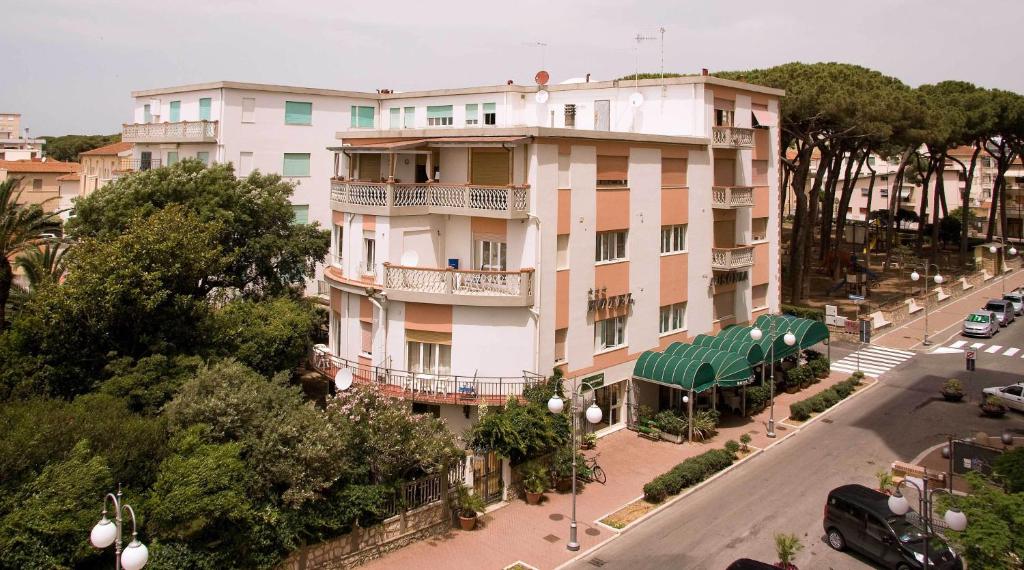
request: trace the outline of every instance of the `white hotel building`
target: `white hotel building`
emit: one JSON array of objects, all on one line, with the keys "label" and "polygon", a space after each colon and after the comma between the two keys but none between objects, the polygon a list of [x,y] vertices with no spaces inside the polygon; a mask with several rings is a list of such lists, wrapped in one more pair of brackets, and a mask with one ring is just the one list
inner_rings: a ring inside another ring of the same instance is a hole
[{"label": "white hotel building", "polygon": [[627,405],[659,402],[658,387],[629,382],[638,355],[779,310],[778,113],[781,91],[707,76],[654,80],[568,83],[543,87],[511,85],[403,93],[364,93],[222,82],[135,92],[134,124],[125,124],[123,136],[139,160],[159,158],[165,165],[187,157],[234,163],[240,176],[254,169],[279,173],[296,182],[296,215],[332,229],[332,247],[322,275],[330,306],[330,342],[321,361],[332,375],[341,368],[352,368],[356,381],[380,382],[418,407],[446,418],[458,432],[475,418],[480,404],[499,404],[557,366],[567,375],[600,380],[594,396],[604,411],[605,430],[625,423]]}]

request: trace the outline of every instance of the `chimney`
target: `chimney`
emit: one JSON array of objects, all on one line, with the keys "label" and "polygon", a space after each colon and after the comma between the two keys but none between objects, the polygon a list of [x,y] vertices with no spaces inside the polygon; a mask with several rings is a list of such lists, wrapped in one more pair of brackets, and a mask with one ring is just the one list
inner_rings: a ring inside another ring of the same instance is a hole
[{"label": "chimney", "polygon": [[586,83],[588,83],[590,82],[591,74],[592,73],[587,73],[586,76]]},{"label": "chimney", "polygon": [[706,68],[702,68],[701,73],[702,76],[708,76],[709,74],[709,70]]},{"label": "chimney", "polygon": [[507,85],[513,85],[514,81],[510,79],[508,80],[507,81]]}]

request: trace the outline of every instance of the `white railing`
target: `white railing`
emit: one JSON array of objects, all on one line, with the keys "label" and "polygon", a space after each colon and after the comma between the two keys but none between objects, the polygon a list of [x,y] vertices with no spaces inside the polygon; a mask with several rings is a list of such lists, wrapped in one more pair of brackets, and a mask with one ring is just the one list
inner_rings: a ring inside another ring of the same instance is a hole
[{"label": "white railing", "polygon": [[753,256],[753,246],[740,246],[732,248],[712,248],[712,268],[718,270],[730,270],[743,268],[752,266],[754,261]]},{"label": "white railing", "polygon": [[752,148],[754,145],[754,129],[749,128],[718,126],[714,126],[712,134],[712,142],[714,146],[734,148]]},{"label": "white railing", "polygon": [[394,290],[451,295],[462,295],[496,297],[515,297],[530,298],[533,293],[533,269],[528,269],[517,271],[478,271],[398,266],[384,263],[384,287]]},{"label": "white railing", "polygon": [[331,200],[342,207],[346,205],[387,208],[400,208],[417,207],[438,213],[453,213],[466,212],[486,214],[499,212],[510,215],[526,216],[528,210],[529,186],[489,186],[465,184],[447,184],[433,183],[421,184],[399,183],[373,183],[337,180],[331,180]]},{"label": "white railing", "polygon": [[712,188],[712,206],[716,208],[726,208],[749,207],[754,205],[753,187],[739,186],[727,187],[721,186],[717,186]]},{"label": "white railing", "polygon": [[188,121],[156,123],[142,123],[124,124],[122,131],[122,141],[127,142],[215,142],[217,137],[218,121]]},{"label": "white railing", "polygon": [[319,279],[316,280],[317,286],[317,292],[318,296],[325,297],[330,297],[330,286],[325,280]]}]

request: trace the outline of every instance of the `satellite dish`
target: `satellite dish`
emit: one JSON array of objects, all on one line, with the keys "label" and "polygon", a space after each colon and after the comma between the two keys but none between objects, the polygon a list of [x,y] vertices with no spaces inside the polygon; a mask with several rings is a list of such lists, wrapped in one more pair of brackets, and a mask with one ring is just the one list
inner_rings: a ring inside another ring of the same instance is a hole
[{"label": "satellite dish", "polygon": [[410,250],[405,252],[401,255],[400,261],[403,266],[412,267],[416,267],[418,263],[418,254],[415,250]]},{"label": "satellite dish", "polygon": [[546,103],[549,97],[549,93],[544,90],[540,90],[535,94],[535,98],[536,102],[542,104]]},{"label": "satellite dish", "polygon": [[336,389],[339,391],[344,391],[351,387],[353,379],[353,375],[351,370],[347,368],[343,368],[337,372],[334,380]]},{"label": "satellite dish", "polygon": [[634,93],[630,95],[629,100],[630,104],[634,107],[638,107],[642,105],[644,101],[644,98],[642,94],[638,92],[634,92]]},{"label": "satellite dish", "polygon": [[547,84],[550,78],[548,71],[541,70],[536,73],[535,77],[535,81],[537,84],[542,86]]}]

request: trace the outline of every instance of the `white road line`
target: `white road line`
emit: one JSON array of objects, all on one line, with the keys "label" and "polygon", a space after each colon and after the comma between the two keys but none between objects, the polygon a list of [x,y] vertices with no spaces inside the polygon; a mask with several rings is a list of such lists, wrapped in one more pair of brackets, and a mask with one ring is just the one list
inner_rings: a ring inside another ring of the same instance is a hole
[{"label": "white road line", "polygon": [[1015,355],[1016,353],[1020,351],[1020,349],[1018,348],[1011,347],[1006,350],[1003,354],[1005,356],[1011,357]]},{"label": "white road line", "polygon": [[869,350],[879,352],[884,352],[906,357],[913,357],[916,353],[908,351],[881,346],[876,345],[872,345],[865,350]]},{"label": "white road line", "polygon": [[988,353],[993,353],[998,351],[1004,348],[1000,345],[993,345],[989,347],[983,352]]},{"label": "white road line", "polygon": [[967,341],[961,340],[955,342],[950,345],[951,348],[959,348],[967,344]]},{"label": "white road line", "polygon": [[971,344],[971,348],[976,349],[980,348],[981,347],[985,344],[978,342]]}]

